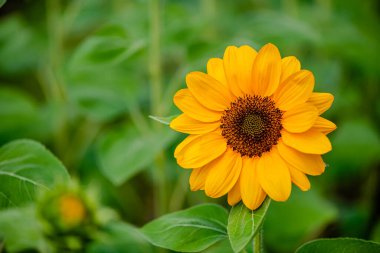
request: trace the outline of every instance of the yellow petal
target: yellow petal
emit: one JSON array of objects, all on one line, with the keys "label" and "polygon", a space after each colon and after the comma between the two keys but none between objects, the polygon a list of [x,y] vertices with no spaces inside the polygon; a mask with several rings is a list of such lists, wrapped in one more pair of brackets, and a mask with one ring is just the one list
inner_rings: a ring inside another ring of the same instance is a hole
[{"label": "yellow petal", "polygon": [[281,73],[281,57],[277,47],[270,43],[262,47],[258,53],[254,61],[252,71],[252,90],[253,94],[264,96],[268,96],[272,95],[277,88],[279,84]]},{"label": "yellow petal", "polygon": [[221,116],[221,113],[216,111],[210,110],[199,103],[190,92],[188,89],[181,89],[175,94],[174,98],[174,102],[177,107],[183,112],[187,114],[189,116],[197,120],[204,122],[214,122],[220,120]]},{"label": "yellow petal", "polygon": [[227,79],[228,85],[233,94],[237,97],[243,96],[245,94],[249,94],[251,90],[252,79],[252,66],[257,53],[255,50],[250,47],[245,45],[238,48],[234,46],[229,46],[226,50],[223,59],[224,67]]},{"label": "yellow petal", "polygon": [[320,155],[308,154],[303,153],[296,150],[286,145],[281,141],[280,141],[277,146],[280,154],[283,159],[291,166],[300,171],[309,175],[319,175],[323,173],[325,169],[325,164],[322,159]]},{"label": "yellow petal", "polygon": [[236,204],[241,200],[240,187],[240,179],[238,179],[233,187],[228,193],[228,203],[230,206],[234,206]]},{"label": "yellow petal", "polygon": [[201,168],[193,169],[191,173],[189,181],[190,183],[190,189],[193,191],[202,190],[204,189],[206,180],[208,175],[210,171],[210,168],[207,168],[203,167]]},{"label": "yellow petal", "polygon": [[261,205],[265,198],[266,194],[263,190],[260,184],[257,173],[257,168],[258,158],[243,158],[243,165],[240,178],[240,187],[241,195],[244,205],[252,210],[256,209]]},{"label": "yellow petal", "polygon": [[277,148],[278,147],[272,147],[271,151],[263,154],[261,158],[258,159],[258,166],[257,164],[258,172],[258,176],[261,185],[265,192],[273,199],[277,201],[285,201],[289,198],[291,191],[291,179],[289,170],[286,164],[279,154]]},{"label": "yellow petal", "polygon": [[328,134],[335,130],[337,127],[334,123],[324,118],[320,117],[318,117],[314,123],[312,129],[322,132],[324,134]]},{"label": "yellow petal", "polygon": [[312,103],[318,109],[319,113],[319,115],[321,114],[330,108],[333,102],[334,98],[334,97],[332,94],[328,93],[319,93],[313,92],[315,93],[312,93],[308,100],[308,102]]},{"label": "yellow petal", "polygon": [[229,94],[229,90],[217,80],[206,74],[201,72],[190,72],[186,77],[186,82],[188,87],[190,91],[194,96],[196,100],[204,106],[212,110],[219,111],[223,111],[229,106],[231,101],[231,97]]},{"label": "yellow petal", "polygon": [[288,165],[292,181],[298,187],[303,191],[308,191],[310,188],[311,187],[310,182],[307,177],[304,173],[298,170],[293,167]]},{"label": "yellow petal", "polygon": [[223,154],[226,149],[226,142],[224,138],[220,135],[216,133],[207,133],[209,134],[199,135],[195,137],[195,138],[185,145],[180,147],[182,148],[175,152],[175,156],[179,165],[184,168],[199,168],[205,165],[218,157]]},{"label": "yellow petal", "polygon": [[191,142],[199,136],[200,135],[189,135],[191,136],[187,136],[176,148],[174,153],[174,157],[176,158],[178,154],[179,153],[181,152],[184,147],[185,147]]},{"label": "yellow petal", "polygon": [[309,71],[305,70],[302,70],[295,73],[288,77],[274,94],[273,98],[277,105],[279,109],[286,111],[297,105],[304,103],[310,96],[314,87],[314,78],[313,74]]},{"label": "yellow petal", "polygon": [[302,133],[290,133],[286,130],[282,131],[282,138],[285,144],[295,149],[304,153],[313,154],[324,154],[332,150],[331,144],[328,138],[322,133],[313,129],[307,131]]},{"label": "yellow petal", "polygon": [[207,66],[207,71],[208,75],[209,75],[218,81],[226,87],[228,87],[227,84],[226,77],[223,64],[223,60],[219,58],[212,58],[208,61]]},{"label": "yellow petal", "polygon": [[205,193],[209,196],[215,198],[221,197],[229,192],[235,184],[240,175],[242,164],[241,156],[230,149],[227,149],[225,153],[218,158],[206,165],[205,167],[212,167],[206,181],[205,188]]},{"label": "yellow petal", "polygon": [[280,85],[291,75],[299,71],[300,71],[301,67],[300,61],[295,57],[293,56],[287,56],[289,57],[284,57],[281,61],[281,72]]},{"label": "yellow petal", "polygon": [[178,117],[171,121],[170,126],[173,129],[179,132],[191,134],[203,134],[211,132],[219,127],[220,123],[221,122],[216,122],[210,123],[202,122],[191,118],[185,114],[182,114],[178,116]]},{"label": "yellow petal", "polygon": [[295,106],[291,109],[283,114],[283,117],[282,124],[285,129],[290,132],[297,133],[304,132],[310,129],[313,125],[315,121],[318,116],[318,112],[315,106],[306,103]]}]

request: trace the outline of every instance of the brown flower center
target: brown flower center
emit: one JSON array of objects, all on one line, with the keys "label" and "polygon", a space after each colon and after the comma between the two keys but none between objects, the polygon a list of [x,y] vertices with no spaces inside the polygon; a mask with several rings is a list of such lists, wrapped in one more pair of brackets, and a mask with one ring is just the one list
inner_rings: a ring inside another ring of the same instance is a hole
[{"label": "brown flower center", "polygon": [[225,110],[221,118],[221,123],[222,135],[226,140],[229,147],[238,152],[243,156],[254,157],[260,157],[262,154],[271,150],[272,146],[276,145],[278,140],[281,136],[280,132],[282,128],[281,122],[282,118],[282,111],[276,107],[274,101],[267,97],[245,95],[244,97],[240,97],[233,101],[228,109]]}]

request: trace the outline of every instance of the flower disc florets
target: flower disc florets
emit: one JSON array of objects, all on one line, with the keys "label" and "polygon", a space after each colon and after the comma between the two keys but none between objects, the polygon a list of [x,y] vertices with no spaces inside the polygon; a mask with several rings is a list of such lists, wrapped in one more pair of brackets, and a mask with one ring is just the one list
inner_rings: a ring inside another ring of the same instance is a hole
[{"label": "flower disc florets", "polygon": [[256,157],[261,157],[262,154],[271,150],[272,146],[277,144],[278,139],[281,137],[281,133],[282,125],[281,126],[282,112],[275,105],[275,103],[268,97],[245,95],[244,97],[240,97],[233,101],[228,109],[225,110],[221,118],[221,123],[222,135],[226,140],[228,145],[235,151],[239,152],[241,156]]}]

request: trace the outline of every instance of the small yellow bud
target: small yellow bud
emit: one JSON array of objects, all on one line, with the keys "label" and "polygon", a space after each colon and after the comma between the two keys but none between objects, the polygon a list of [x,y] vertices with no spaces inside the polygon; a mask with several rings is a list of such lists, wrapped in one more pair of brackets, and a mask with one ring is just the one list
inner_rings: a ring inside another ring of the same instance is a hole
[{"label": "small yellow bud", "polygon": [[72,195],[64,195],[60,197],[59,204],[59,210],[62,220],[66,225],[70,226],[74,226],[82,222],[86,215],[86,211],[84,205],[81,200],[81,199],[76,196]]}]

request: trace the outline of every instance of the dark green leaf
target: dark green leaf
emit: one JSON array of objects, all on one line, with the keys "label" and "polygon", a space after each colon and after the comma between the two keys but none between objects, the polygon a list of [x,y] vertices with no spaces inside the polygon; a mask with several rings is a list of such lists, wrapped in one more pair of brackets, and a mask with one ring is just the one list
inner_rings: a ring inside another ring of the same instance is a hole
[{"label": "dark green leaf", "polygon": [[4,239],[7,252],[19,252],[23,250],[30,249],[38,249],[42,252],[49,252],[47,250],[48,246],[43,236],[41,224],[39,223],[36,215],[34,206],[28,206],[21,208],[13,208],[1,211],[0,212],[0,238]]},{"label": "dark green leaf", "polygon": [[65,168],[62,164],[53,154],[40,144],[31,140],[17,140],[3,146],[0,150],[0,209],[5,207],[16,206],[20,206],[35,199],[36,191],[48,189],[60,184],[63,184],[69,180],[69,176]]},{"label": "dark green leaf", "polygon": [[335,238],[333,239],[320,239],[316,240],[306,243],[297,249],[296,253],[343,253],[341,252],[348,253],[380,253],[380,244],[374,242],[368,241],[352,238]]},{"label": "dark green leaf", "polygon": [[116,129],[104,134],[100,140],[98,148],[98,156],[101,170],[107,178],[117,185],[119,185],[149,165],[160,151],[168,145],[175,138],[175,133],[166,127],[159,131],[150,131],[145,134],[141,134],[138,130],[131,126],[126,127],[128,128]]},{"label": "dark green leaf", "polygon": [[0,7],[2,7],[6,2],[6,0],[0,0]]},{"label": "dark green leaf", "polygon": [[258,210],[252,211],[245,206],[242,202],[232,207],[229,215],[228,224],[228,234],[230,242],[234,252],[239,252],[243,250],[246,246],[253,238],[259,231],[261,227],[270,203],[270,199],[268,197],[264,202]]},{"label": "dark green leaf", "polygon": [[186,252],[199,252],[209,247],[219,241],[227,238],[227,233],[226,229],[228,216],[227,211],[223,208],[217,205],[209,204],[204,204],[181,211],[169,214],[152,221],[143,227],[142,231],[153,245],[177,251]]}]

